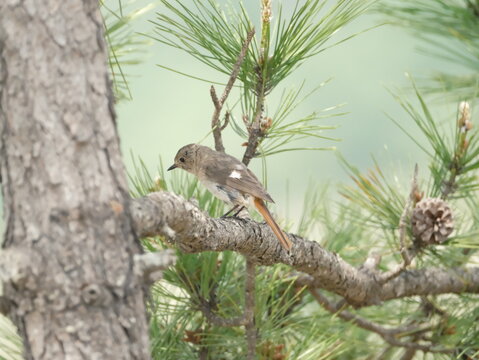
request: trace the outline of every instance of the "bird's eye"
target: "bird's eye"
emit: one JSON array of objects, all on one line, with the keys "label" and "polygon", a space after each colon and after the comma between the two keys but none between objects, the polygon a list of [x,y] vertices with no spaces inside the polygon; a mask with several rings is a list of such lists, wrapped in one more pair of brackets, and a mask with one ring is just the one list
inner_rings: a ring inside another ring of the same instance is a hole
[{"label": "bird's eye", "polygon": [[182,157],[178,160],[183,163],[185,162],[185,159]]}]

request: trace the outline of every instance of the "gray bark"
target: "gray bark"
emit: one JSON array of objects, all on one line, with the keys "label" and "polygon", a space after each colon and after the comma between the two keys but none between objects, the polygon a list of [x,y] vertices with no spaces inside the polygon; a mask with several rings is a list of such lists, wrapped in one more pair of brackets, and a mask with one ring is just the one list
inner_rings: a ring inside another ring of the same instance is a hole
[{"label": "gray bark", "polygon": [[0,165],[6,224],[4,247],[0,261],[0,272],[4,281],[4,294],[11,302],[11,316],[25,340],[25,350],[27,359],[148,359],[149,355],[145,309],[141,277],[135,274],[134,255],[141,251],[133,229],[126,180],[121,159],[113,109],[113,99],[108,78],[106,51],[97,0],[67,0],[31,1],[1,0],[0,8]]},{"label": "gray bark", "polygon": [[140,236],[162,235],[175,244],[184,252],[220,251],[231,250],[236,251],[254,260],[258,265],[272,265],[278,263],[286,264],[305,274],[299,278],[302,284],[328,290],[342,296],[351,304],[358,307],[378,304],[388,300],[417,295],[435,295],[447,293],[479,293],[479,267],[449,268],[429,268],[406,270],[385,283],[381,281],[383,275],[375,268],[370,266],[354,267],[342,259],[338,254],[330,252],[320,246],[317,242],[305,240],[298,236],[289,233],[293,246],[290,255],[282,248],[268,225],[248,220],[235,218],[217,219],[211,218],[193,204],[174,194],[166,192],[158,192],[132,201],[132,213]]}]

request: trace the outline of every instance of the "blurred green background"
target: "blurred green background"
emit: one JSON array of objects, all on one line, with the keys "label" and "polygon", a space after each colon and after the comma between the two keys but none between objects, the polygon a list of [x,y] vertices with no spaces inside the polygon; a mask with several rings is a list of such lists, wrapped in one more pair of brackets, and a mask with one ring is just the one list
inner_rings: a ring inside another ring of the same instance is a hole
[{"label": "blurred green background", "polygon": [[[339,111],[347,111],[347,115],[324,120],[322,124],[339,125],[339,129],[328,131],[324,135],[342,139],[338,142],[314,139],[306,141],[304,146],[336,147],[348,161],[364,170],[372,165],[371,154],[375,156],[384,169],[408,185],[414,163],[425,164],[424,154],[388,119],[387,114],[398,120],[407,128],[414,129],[413,124],[387,90],[399,89],[407,95],[411,83],[405,76],[406,71],[419,81],[434,71],[445,71],[459,73],[465,70],[458,65],[455,69],[450,63],[422,54],[417,50],[425,44],[402,28],[383,25],[365,32],[308,60],[281,85],[284,89],[298,88],[306,80],[304,94],[329,78],[334,79],[304,102],[293,114],[290,121],[318,110],[345,103]],[[203,139],[209,132],[213,107],[209,93],[210,83],[191,79],[160,68],[159,64],[206,79],[223,83],[227,81],[227,76],[215,72],[187,55],[152,40],[150,46],[142,48],[142,52],[134,55],[142,60],[140,65],[126,66],[123,70],[128,76],[132,100],[120,102],[117,107],[118,124],[123,154],[127,170],[132,173],[132,157],[141,158],[152,173],[156,173],[161,156],[165,167],[169,165],[179,147]],[[266,185],[277,204],[276,213],[294,218],[309,184],[347,182],[346,174],[339,163],[335,151],[302,151],[278,154],[267,158],[268,177]],[[368,14],[361,17],[340,31],[329,44],[384,22],[382,15]],[[154,26],[150,23],[163,8],[156,3],[151,10],[131,23],[133,31],[152,35]],[[228,127],[223,134],[227,152],[238,157],[242,155],[241,139]],[[457,104],[444,104],[441,97],[432,100],[433,107],[445,121],[454,121]],[[260,13],[260,0],[246,0],[245,6],[252,19],[257,21]],[[266,106],[273,113],[281,93],[279,89],[268,98]],[[135,1],[123,11],[129,11],[146,6],[150,1]],[[251,165],[256,174],[261,175],[261,160],[254,160]],[[291,10],[294,1],[282,1],[284,14]],[[118,9],[118,0],[111,0],[104,3],[112,9]],[[213,145],[211,135],[202,144]],[[218,93],[222,92],[223,86],[216,86]],[[237,99],[232,93],[230,103]]]},{"label": "blurred green background", "polygon": [[[299,88],[305,79],[305,93],[327,79],[334,79],[304,102],[291,117],[290,121],[318,110],[345,103],[339,111],[347,111],[348,115],[322,120],[323,124],[339,125],[339,129],[327,131],[325,135],[341,139],[340,143],[316,139],[305,141],[304,146],[336,146],[346,159],[364,170],[372,165],[371,153],[387,169],[402,179],[409,179],[415,161],[424,164],[425,157],[410,140],[387,118],[386,113],[401,122],[407,128],[414,128],[411,121],[387,90],[398,90],[407,94],[411,84],[404,72],[410,73],[418,81],[435,71],[462,72],[462,67],[451,68],[451,64],[423,54],[418,50],[423,44],[404,29],[385,25],[363,32],[385,21],[381,15],[366,14],[340,31],[332,40],[337,41],[350,35],[362,32],[352,39],[331,48],[308,60],[282,84],[284,89]],[[186,54],[153,41],[141,65],[126,70],[134,75],[129,82],[133,100],[122,103],[117,107],[122,148],[127,168],[131,169],[131,153],[142,158],[153,173],[161,156],[165,167],[171,162],[178,148],[185,144],[200,141],[209,131],[213,107],[209,93],[210,83],[194,80],[160,68],[156,63],[205,79],[225,83],[228,76],[216,73]],[[277,204],[277,212],[283,215],[292,215],[300,206],[309,183],[348,181],[334,151],[301,151],[278,154],[267,158],[268,171],[267,186]],[[226,151],[240,158],[244,150],[241,146],[242,140],[228,127],[224,133]],[[133,24],[138,32],[152,33],[154,25],[147,21],[156,17],[155,12],[165,10],[159,6]],[[456,104],[444,105],[440,97],[431,100],[445,120],[455,121]],[[245,6],[252,18],[257,19],[260,13],[260,1],[245,1]],[[274,112],[280,94],[276,91],[268,98],[267,109]],[[260,175],[261,160],[254,160],[250,166]],[[283,1],[283,13],[287,12],[295,2]],[[211,134],[203,144],[213,146]],[[218,94],[223,90],[222,86],[216,86]],[[290,207],[289,212],[284,206],[287,202]],[[230,103],[237,99],[230,95]]]}]

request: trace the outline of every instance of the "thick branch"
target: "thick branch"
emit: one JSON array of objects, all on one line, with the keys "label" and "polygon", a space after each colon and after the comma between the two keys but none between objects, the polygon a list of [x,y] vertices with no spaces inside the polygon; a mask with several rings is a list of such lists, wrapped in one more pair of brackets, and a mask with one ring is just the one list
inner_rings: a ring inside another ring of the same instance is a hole
[{"label": "thick branch", "polygon": [[358,269],[345,262],[340,256],[324,249],[316,242],[306,240],[292,234],[288,235],[294,244],[290,254],[283,250],[269,227],[251,220],[234,218],[218,219],[211,218],[191,203],[174,194],[166,192],[158,192],[132,201],[132,212],[137,231],[142,236],[162,235],[168,238],[171,233],[175,234],[173,240],[183,252],[193,253],[207,251],[218,251],[233,250],[253,259],[258,265],[272,265],[278,263],[284,263],[299,271],[309,274],[312,278],[310,285],[328,290],[342,296],[352,305],[361,306],[377,304],[382,301],[416,295],[428,295],[450,293],[479,293],[479,267],[446,269],[432,268],[405,271],[387,283],[381,284],[374,272]]}]

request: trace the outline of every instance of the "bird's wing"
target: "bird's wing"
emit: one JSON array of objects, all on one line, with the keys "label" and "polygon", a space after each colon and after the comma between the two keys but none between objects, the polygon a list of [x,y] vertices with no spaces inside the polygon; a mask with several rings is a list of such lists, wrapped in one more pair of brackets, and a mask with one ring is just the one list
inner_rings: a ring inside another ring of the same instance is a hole
[{"label": "bird's wing", "polygon": [[269,202],[274,202],[263,186],[251,170],[238,160],[230,155],[222,154],[227,156],[220,159],[211,159],[211,163],[206,165],[204,169],[207,178],[221,185],[225,185],[244,193],[249,194]]}]

